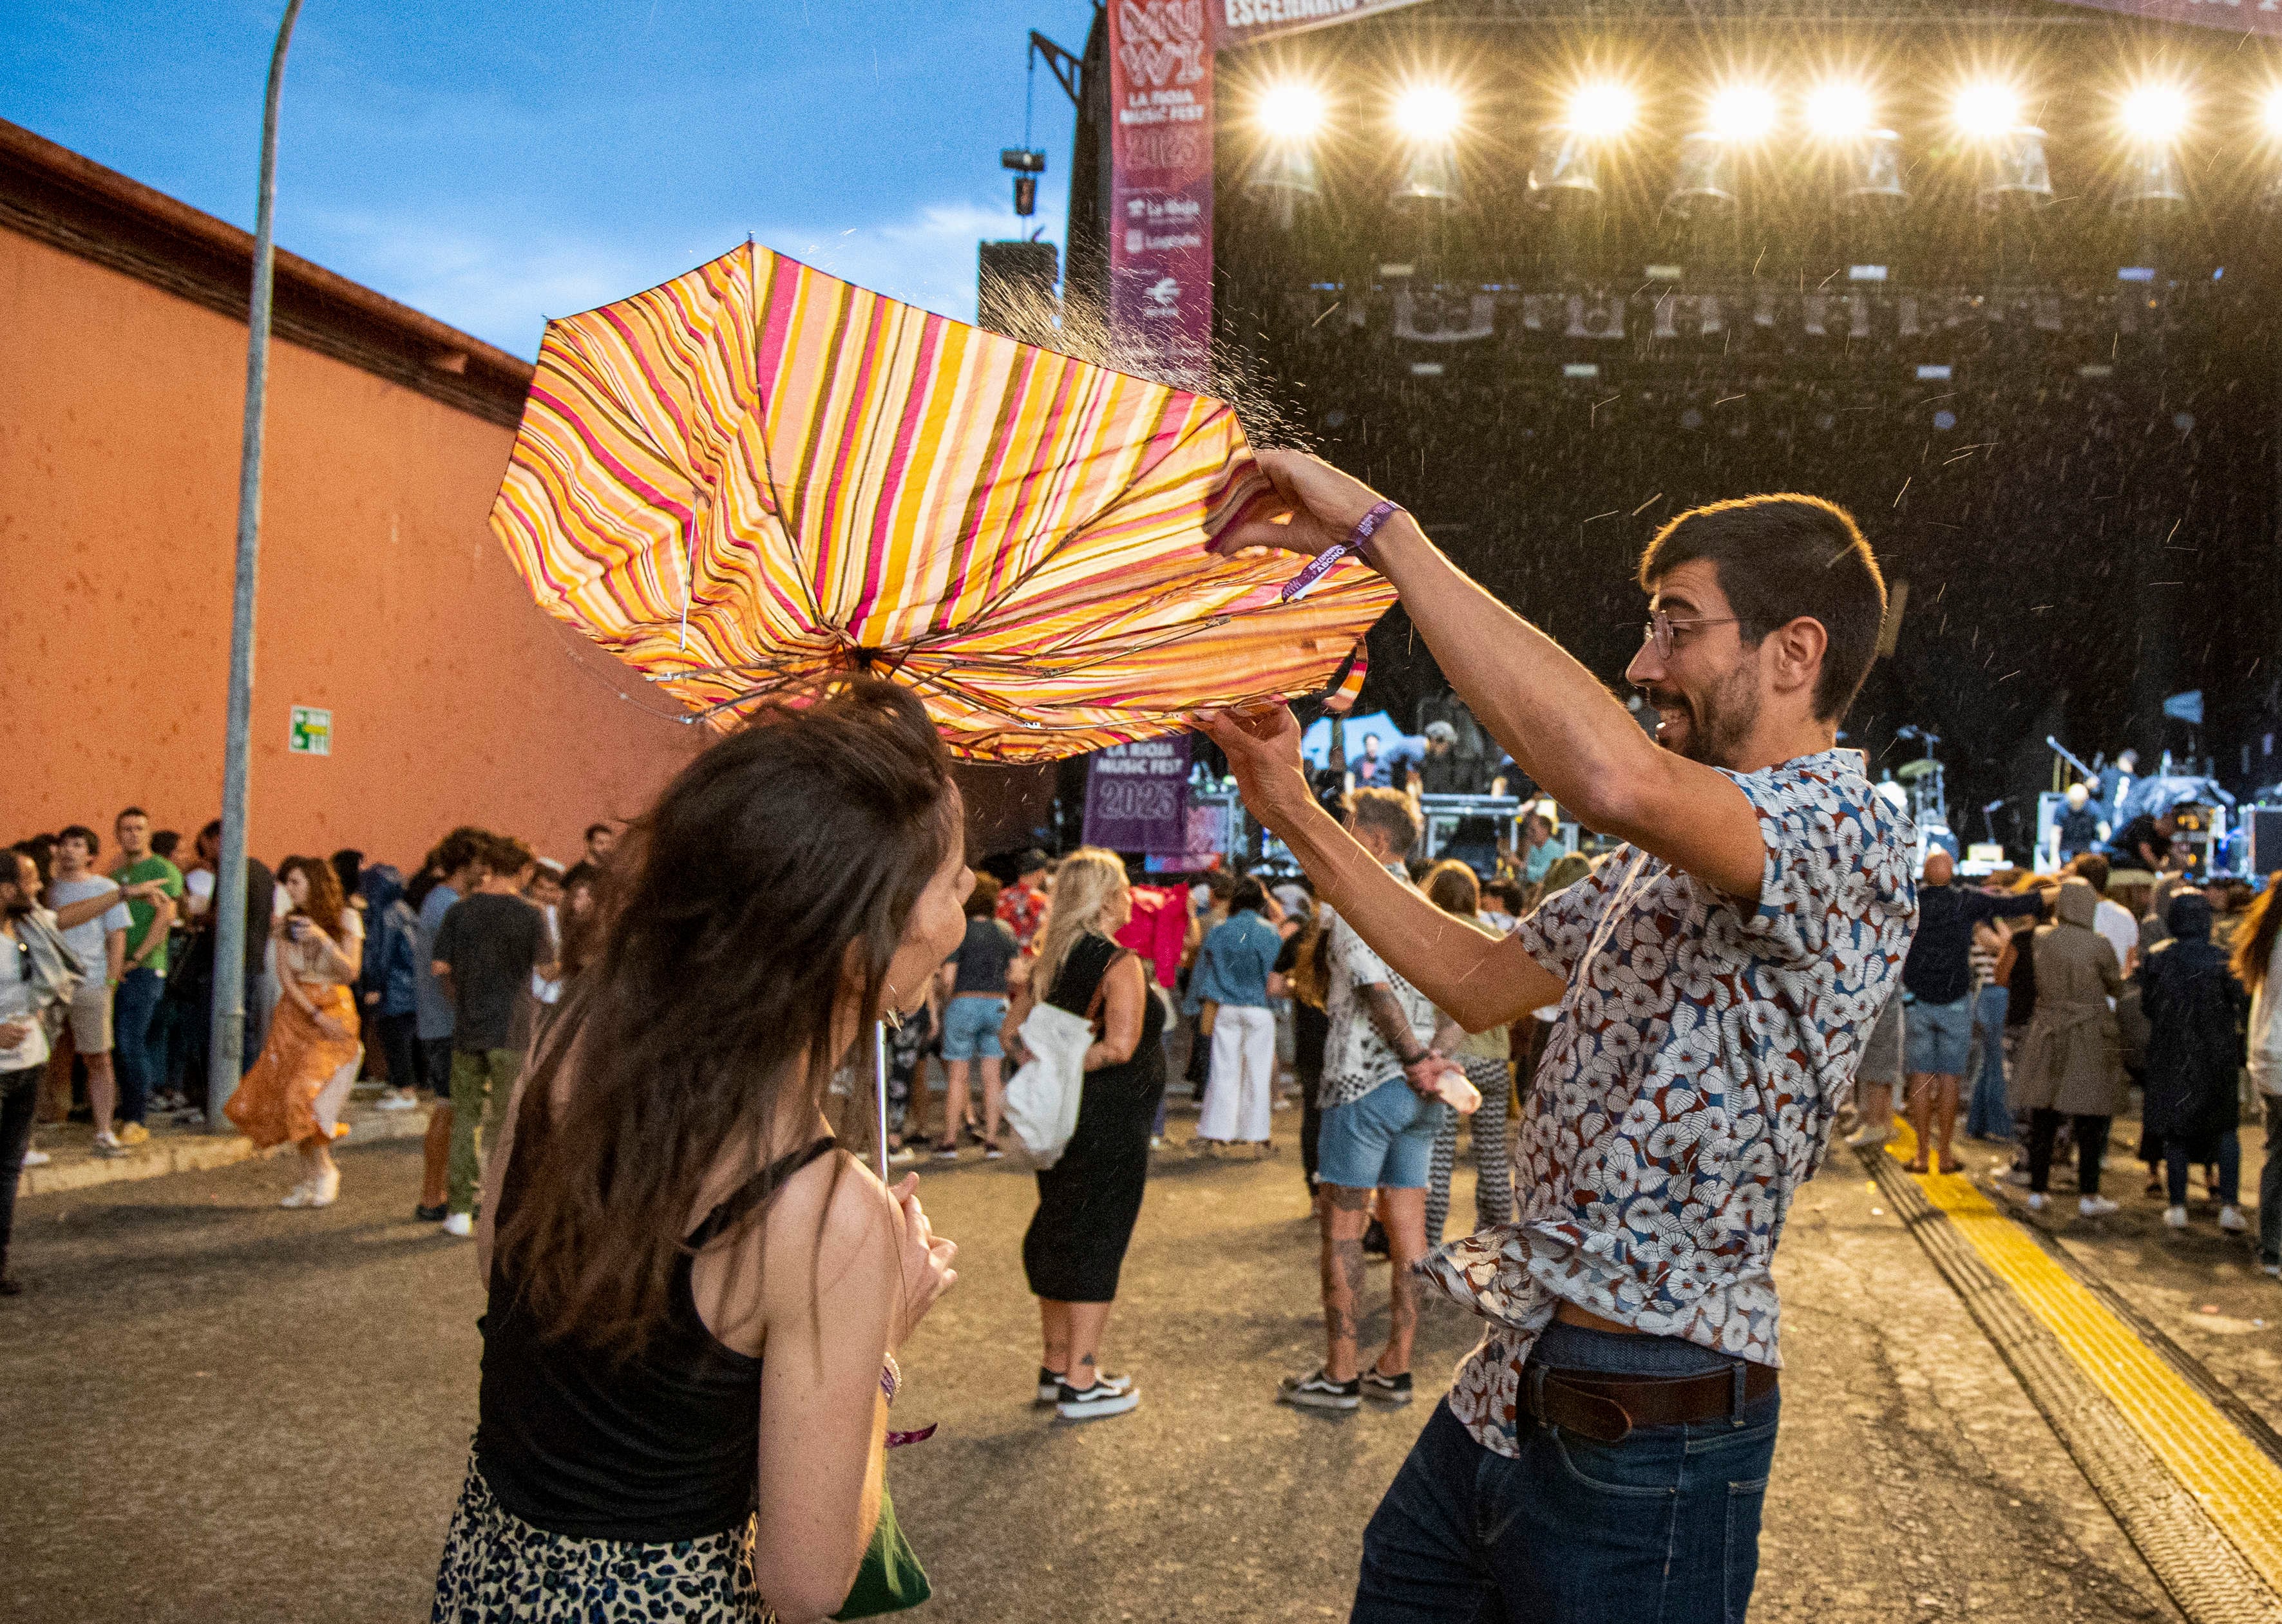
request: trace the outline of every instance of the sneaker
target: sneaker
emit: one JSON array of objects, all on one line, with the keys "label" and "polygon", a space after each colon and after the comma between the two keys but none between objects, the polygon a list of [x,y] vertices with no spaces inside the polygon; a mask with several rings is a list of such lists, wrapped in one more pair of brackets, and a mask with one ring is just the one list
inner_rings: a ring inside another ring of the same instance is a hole
[{"label": "sneaker", "polygon": [[384,1111],[400,1111],[415,1109],[418,1102],[408,1089],[385,1089],[376,1102],[376,1109]]},{"label": "sneaker", "polygon": [[91,1145],[92,1153],[99,1157],[113,1158],[123,1156],[128,1153],[126,1146],[113,1133],[106,1133],[96,1135]]},{"label": "sneaker", "polygon": [[34,1148],[26,1150],[21,1165],[27,1168],[31,1168],[47,1165],[52,1159],[48,1153]]},{"label": "sneaker", "polygon": [[448,1216],[448,1207],[441,1204],[431,1206],[416,1203],[415,1210],[415,1220],[425,1222],[440,1222]]},{"label": "sneaker", "polygon": [[2004,1175],[2006,1181],[2016,1186],[2026,1186],[2030,1183],[2032,1176],[2029,1169],[2024,1165],[2016,1165],[2007,1169]]},{"label": "sneaker", "polygon": [[2239,1207],[2230,1205],[2222,1208],[2217,1220],[2219,1228],[2224,1232],[2233,1233],[2246,1233],[2248,1227],[2245,1216]]},{"label": "sneaker", "polygon": [[1374,1366],[1364,1370],[1359,1378],[1362,1396],[1378,1403],[1393,1405],[1404,1405],[1413,1401],[1412,1375],[1407,1372],[1395,1375],[1383,1374]]},{"label": "sneaker", "polygon": [[947,1144],[943,1148],[939,1148],[933,1153],[935,1161],[947,1163],[956,1163],[959,1159],[959,1152],[955,1145]]},{"label": "sneaker", "polygon": [[471,1213],[453,1212],[447,1215],[442,1223],[442,1233],[456,1238],[471,1238],[474,1233],[474,1221]]},{"label": "sneaker", "polygon": [[2031,1212],[2042,1212],[2046,1210],[2050,1199],[2045,1192],[2032,1192],[2027,1196],[2026,1204]]},{"label": "sneaker", "polygon": [[995,1161],[1004,1159],[1005,1153],[996,1141],[984,1141],[983,1160],[987,1161]]},{"label": "sneaker", "polygon": [[906,1145],[895,1148],[890,1153],[889,1161],[891,1165],[902,1165],[916,1163],[920,1158],[920,1154],[915,1148]]},{"label": "sneaker", "polygon": [[1124,1414],[1137,1407],[1140,1396],[1129,1381],[1120,1384],[1107,1379],[1099,1379],[1083,1391],[1070,1387],[1065,1382],[1058,1384],[1057,1413],[1059,1419],[1075,1422]]},{"label": "sneaker", "polygon": [[1845,1142],[1850,1148],[1861,1149],[1885,1145],[1890,1137],[1890,1131],[1874,1127],[1864,1127],[1849,1137]]},{"label": "sneaker", "polygon": [[1342,1382],[1333,1381],[1322,1368],[1305,1377],[1285,1378],[1278,1384],[1277,1401],[1297,1406],[1353,1411],[1361,1405],[1362,1385],[1359,1379]]},{"label": "sneaker", "polygon": [[116,1142],[122,1146],[132,1147],[147,1143],[151,1137],[146,1126],[139,1122],[125,1122],[119,1125],[115,1132]]},{"label": "sneaker", "polygon": [[[1046,1404],[1057,1403],[1063,1385],[1061,1374],[1052,1371],[1042,1365],[1039,1368],[1036,1404]],[[1095,1388],[1106,1388],[1122,1393],[1131,1389],[1132,1380],[1129,1375],[1097,1375]]]},{"label": "sneaker", "polygon": [[2083,1195],[2079,1201],[2079,1214],[2087,1218],[2097,1218],[2112,1214],[2119,1210],[2118,1203],[2111,1199],[2098,1195]]},{"label": "sneaker", "polygon": [[2282,1261],[2263,1261],[2260,1266],[2263,1273],[2270,1277],[2282,1278]]},{"label": "sneaker", "polygon": [[279,1207],[288,1209],[300,1209],[313,1205],[313,1186],[310,1180],[305,1179],[291,1188],[279,1202]]},{"label": "sneaker", "polygon": [[2183,1205],[2173,1205],[2166,1208],[2162,1220],[2168,1227],[2176,1230],[2185,1230],[2189,1223],[2187,1209]]}]

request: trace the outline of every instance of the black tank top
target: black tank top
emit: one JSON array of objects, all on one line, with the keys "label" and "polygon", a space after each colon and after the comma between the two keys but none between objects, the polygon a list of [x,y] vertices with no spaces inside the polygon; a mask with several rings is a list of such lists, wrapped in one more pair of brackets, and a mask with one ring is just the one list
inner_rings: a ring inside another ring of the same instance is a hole
[{"label": "black tank top", "polygon": [[[668,1317],[641,1356],[622,1365],[594,1349],[543,1336],[522,1295],[495,1260],[486,1313],[476,1456],[488,1487],[508,1512],[541,1529],[579,1538],[672,1543],[739,1527],[756,1510],[761,1359],[739,1353],[716,1339],[702,1321],[692,1291],[692,1257],[676,1262]],[[716,1208],[687,1239],[691,1249],[701,1247],[739,1221],[798,1171],[834,1148],[827,1135],[770,1167]]]}]

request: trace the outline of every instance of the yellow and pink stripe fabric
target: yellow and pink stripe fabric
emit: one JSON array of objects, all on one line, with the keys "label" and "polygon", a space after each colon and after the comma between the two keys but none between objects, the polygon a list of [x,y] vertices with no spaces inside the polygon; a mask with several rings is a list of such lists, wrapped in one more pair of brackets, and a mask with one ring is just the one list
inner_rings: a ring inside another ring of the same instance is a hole
[{"label": "yellow and pink stripe fabric", "polygon": [[1215,556],[1208,545],[1266,486],[1228,405],[997,336],[891,300],[749,244],[660,287],[547,327],[520,432],[490,522],[541,606],[720,725],[734,725],[749,701],[868,669],[920,694],[955,754],[987,762],[1044,761],[1181,729],[1193,709],[1314,692],[1333,679],[1393,593],[1367,568],[1346,564],[1298,604],[1277,600],[1300,561],[1283,552]]}]

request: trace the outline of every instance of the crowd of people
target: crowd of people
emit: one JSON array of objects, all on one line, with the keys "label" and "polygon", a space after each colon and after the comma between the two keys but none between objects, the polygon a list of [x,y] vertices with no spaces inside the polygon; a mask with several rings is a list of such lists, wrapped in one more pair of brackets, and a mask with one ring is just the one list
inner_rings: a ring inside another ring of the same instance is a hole
[{"label": "crowd of people", "polygon": [[2198,880],[2153,818],[2131,845],[2141,868],[2115,868],[2107,851],[2084,851],[2051,876],[2003,869],[1970,888],[1960,884],[1946,852],[1930,853],[1919,882],[1920,924],[1904,968],[1902,994],[1884,1013],[1857,1079],[1858,1147],[1886,1143],[1898,1097],[1914,1130],[1913,1172],[1960,1171],[1956,1120],[1963,1101],[1966,1140],[2014,1147],[2006,1178],[2027,1187],[2030,1210],[2048,1209],[2055,1164],[2073,1150],[2078,1213],[2094,1218],[2118,1211],[2121,1203],[2104,1188],[2103,1168],[2112,1127],[2139,1089],[2138,1157],[2147,1168],[2145,1195],[2161,1200],[2169,1227],[2189,1228],[2191,1179],[2199,1172],[2219,1231],[2245,1234],[2239,1127],[2246,1104],[2263,1114],[2266,1151],[2259,1182],[2259,1263],[2268,1275],[2282,1276],[2282,875],[2258,889],[2237,876]]},{"label": "crowd of people", "polygon": [[[280,1204],[320,1209],[337,1199],[340,1172],[332,1153],[354,1085],[377,1079],[376,1109],[397,1112],[431,1100],[420,1217],[470,1235],[479,1152],[535,1025],[543,1021],[590,937],[616,826],[599,823],[587,830],[584,855],[569,868],[536,857],[522,839],[465,827],[446,836],[411,878],[353,849],[268,863],[249,854],[244,914],[243,1076],[225,1093],[224,1115],[258,1147],[294,1146],[301,1174]],[[118,1159],[150,1142],[152,1124],[205,1122],[208,1114],[221,822],[207,823],[185,853],[176,831],[154,830],[143,808],[129,806],[113,819],[110,860],[103,836],[84,824],[27,838],[7,849],[10,883],[0,885],[14,951],[0,988],[0,1295],[21,1289],[5,1266],[18,1175],[50,1159],[33,1143],[38,1124],[87,1119],[94,1156]]]}]

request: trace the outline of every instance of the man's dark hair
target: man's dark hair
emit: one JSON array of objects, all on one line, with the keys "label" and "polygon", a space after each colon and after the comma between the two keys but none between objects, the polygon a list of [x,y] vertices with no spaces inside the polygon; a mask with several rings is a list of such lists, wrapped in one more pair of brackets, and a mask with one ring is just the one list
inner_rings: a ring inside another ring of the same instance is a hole
[{"label": "man's dark hair", "polygon": [[1408,797],[1394,790],[1366,787],[1356,790],[1351,798],[1351,816],[1357,827],[1375,827],[1391,836],[1391,850],[1398,855],[1408,851],[1417,840],[1420,830],[1417,814]]},{"label": "man's dark hair", "polygon": [[119,811],[114,820],[114,824],[128,816],[136,816],[148,817],[147,812],[139,806],[131,805]]},{"label": "man's dark hair", "polygon": [[1877,560],[1849,513],[1821,497],[1783,492],[1721,501],[1680,514],[1660,529],[1642,558],[1637,580],[1647,592],[1679,566],[1700,559],[1712,562],[1745,644],[1755,646],[1772,631],[1797,618],[1810,617],[1823,624],[1828,641],[1812,700],[1818,721],[1841,720],[1870,671],[1886,607],[1886,592]]},{"label": "man's dark hair", "polygon": [[532,848],[520,838],[509,835],[493,834],[485,838],[481,858],[494,875],[512,877],[535,862],[536,857]]},{"label": "man's dark hair", "polygon": [[1033,847],[1022,852],[1016,860],[1014,870],[1017,878],[1048,869],[1051,861],[1047,854],[1040,848]]},{"label": "man's dark hair", "polygon": [[198,839],[220,840],[222,830],[222,821],[217,817],[207,822],[198,831]]},{"label": "man's dark hair", "polygon": [[2103,898],[2107,895],[2111,870],[2109,861],[2105,855],[2094,853],[2086,853],[2075,857],[2070,866],[2076,876],[2084,879]]},{"label": "man's dark hair", "polygon": [[101,848],[99,838],[92,830],[84,825],[74,824],[65,827],[56,837],[56,843],[59,845],[66,840],[76,838],[85,844],[90,859],[98,855]]},{"label": "man's dark hair", "polygon": [[489,834],[481,829],[463,825],[451,831],[431,853],[424,867],[432,870],[439,877],[446,877],[476,862],[487,862]]},{"label": "man's dark hair", "polygon": [[151,835],[149,847],[155,855],[171,861],[179,847],[181,838],[178,831],[172,830],[161,830]]},{"label": "man's dark hair", "polygon": [[596,833],[611,833],[611,825],[603,822],[597,822],[587,826],[582,839],[589,843]]},{"label": "man's dark hair", "polygon": [[1003,889],[1001,882],[986,872],[976,872],[974,884],[964,905],[965,916],[971,919],[992,916]]},{"label": "man's dark hair", "polygon": [[1231,916],[1236,912],[1248,910],[1256,914],[1264,913],[1268,900],[1266,889],[1257,878],[1246,876],[1237,881],[1229,902],[1229,911]]}]

